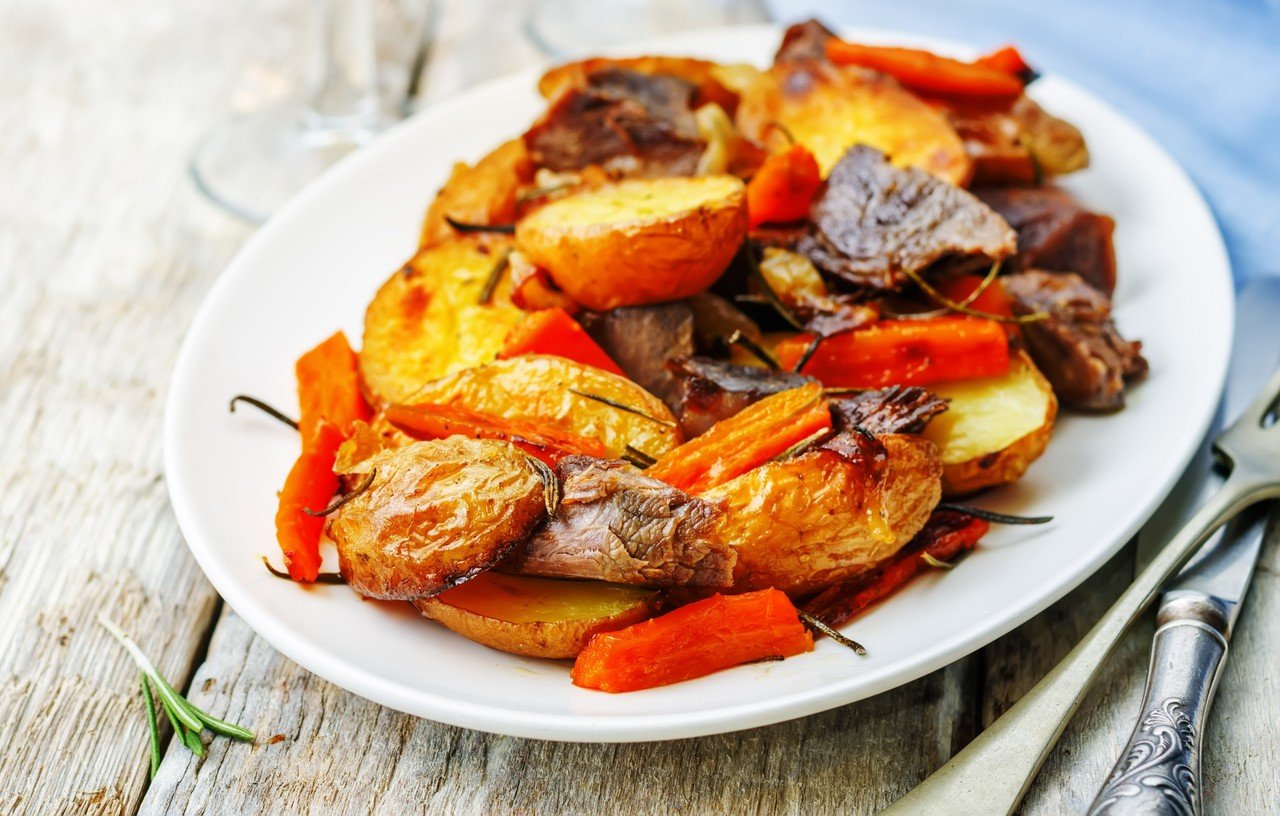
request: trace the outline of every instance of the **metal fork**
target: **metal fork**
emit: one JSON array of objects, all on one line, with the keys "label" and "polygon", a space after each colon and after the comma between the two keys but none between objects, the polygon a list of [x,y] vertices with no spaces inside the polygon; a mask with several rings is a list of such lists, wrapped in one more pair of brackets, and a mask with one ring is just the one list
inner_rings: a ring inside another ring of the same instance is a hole
[{"label": "metal fork", "polygon": [[1280,427],[1276,427],[1280,401],[1280,374],[1278,370],[1243,415],[1212,442],[1217,466],[1228,474],[1221,488],[1197,511],[1082,640],[1046,677],[945,765],[881,814],[946,814],[950,816],[1009,814],[1016,808],[1101,667],[1128,628],[1149,605],[1164,584],[1185,565],[1211,535],[1228,520],[1258,501],[1280,497]]}]

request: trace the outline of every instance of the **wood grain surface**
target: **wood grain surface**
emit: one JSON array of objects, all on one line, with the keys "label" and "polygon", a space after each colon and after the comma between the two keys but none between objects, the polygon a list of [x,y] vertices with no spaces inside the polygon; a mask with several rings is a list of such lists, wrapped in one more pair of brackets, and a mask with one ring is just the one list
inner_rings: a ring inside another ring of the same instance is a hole
[{"label": "wood grain surface", "polygon": [[[228,110],[250,108],[291,89],[305,63],[308,1],[0,0],[0,494],[0,813],[148,814],[353,813],[741,813],[780,814],[873,813],[926,776],[1029,688],[1082,634],[1132,577],[1134,556],[1129,548],[1062,602],[979,653],[902,688],[821,715],[731,735],[640,745],[572,745],[491,736],[402,715],[342,691],[285,660],[222,605],[186,551],[168,503],[161,466],[161,410],[176,349],[205,291],[251,230],[203,201],[188,182],[185,162],[204,127]],[[1268,551],[1256,581],[1222,680],[1206,748],[1206,803],[1213,814],[1277,812],[1280,719],[1280,638],[1269,624],[1280,612],[1280,554]],[[1129,636],[1036,783],[1022,812],[1035,815],[1081,812],[1126,738],[1146,667],[1150,621]],[[423,78],[424,98],[435,99],[539,59],[520,32],[523,2],[445,2],[439,36]],[[254,745],[215,740],[203,760],[170,743],[155,781],[147,780],[145,723],[133,665],[94,620],[100,610],[115,618],[195,703],[259,733]],[[426,15],[423,2],[376,1],[382,91],[389,109],[398,105]]]}]

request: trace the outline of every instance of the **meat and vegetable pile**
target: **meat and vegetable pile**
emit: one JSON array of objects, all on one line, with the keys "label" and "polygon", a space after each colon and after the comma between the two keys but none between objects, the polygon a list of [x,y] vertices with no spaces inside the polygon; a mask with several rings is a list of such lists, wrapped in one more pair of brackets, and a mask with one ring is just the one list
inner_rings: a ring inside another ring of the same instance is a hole
[{"label": "meat and vegetable pile", "polygon": [[[622,692],[679,681],[742,663],[808,652],[816,632],[862,648],[835,629],[924,570],[953,565],[996,522],[1029,521],[985,513],[953,500],[1018,479],[1049,444],[1059,404],[1090,411],[1121,409],[1126,385],[1146,373],[1138,343],[1121,339],[1109,313],[1116,276],[1110,218],[1087,210],[1050,182],[1089,163],[1081,132],[1038,106],[1023,92],[1036,76],[1013,47],[967,63],[921,51],[846,43],[813,21],[791,27],[768,69],[669,57],[587,60],[553,69],[538,84],[548,108],[529,129],[472,165],[458,164],[426,213],[419,252],[381,286],[368,307],[360,352],[337,333],[298,361],[303,452],[285,482],[275,523],[293,581],[340,580],[364,597],[412,602],[423,614],[477,643],[522,655],[575,659],[571,678],[579,686]],[[321,548],[336,545],[340,575],[321,573]]]}]

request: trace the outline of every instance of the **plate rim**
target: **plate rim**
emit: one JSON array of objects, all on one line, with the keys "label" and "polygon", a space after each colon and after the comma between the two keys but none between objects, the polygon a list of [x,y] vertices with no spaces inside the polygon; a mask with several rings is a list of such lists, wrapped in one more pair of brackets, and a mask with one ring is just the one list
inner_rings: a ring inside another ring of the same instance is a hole
[{"label": "plate rim", "polygon": [[[250,268],[248,260],[272,233],[300,217],[310,200],[332,181],[359,173],[374,151],[359,151],[344,159],[290,200],[268,223],[251,235],[209,288],[187,329],[170,378],[163,427],[164,467],[169,497],[186,544],[210,582],[237,614],[279,652],[321,678],[370,700],[416,716],[476,730],[519,737],[582,742],[638,742],[711,735],[771,724],[827,710],[904,685],[982,648],[1046,609],[1089,577],[1132,538],[1165,499],[1187,467],[1208,430],[1225,383],[1235,319],[1230,262],[1221,228],[1198,187],[1179,163],[1150,134],[1102,98],[1055,74],[1051,80],[1099,105],[1127,125],[1179,176],[1199,214],[1212,227],[1213,251],[1225,274],[1218,356],[1211,387],[1203,392],[1213,396],[1193,439],[1185,443],[1177,465],[1151,495],[1151,500],[1096,558],[1046,592],[973,634],[958,635],[935,645],[929,658],[915,662],[907,672],[882,670],[877,680],[842,693],[828,685],[782,697],[678,714],[566,715],[523,711],[467,701],[393,681],[310,644],[253,599],[253,594],[217,563],[180,485],[183,464],[177,439],[183,381],[193,376],[193,359],[211,307]],[[473,96],[535,81],[545,66],[539,65],[484,82],[433,104],[390,129],[377,142],[411,139],[414,123],[423,117],[440,118],[456,107],[468,105]],[[972,50],[955,42],[884,29],[852,27],[840,31],[865,39],[920,44],[957,54]],[[689,39],[690,31],[601,50],[614,53],[672,52],[671,43]],[[724,37],[749,31],[782,33],[782,23],[699,30],[697,36]]]}]

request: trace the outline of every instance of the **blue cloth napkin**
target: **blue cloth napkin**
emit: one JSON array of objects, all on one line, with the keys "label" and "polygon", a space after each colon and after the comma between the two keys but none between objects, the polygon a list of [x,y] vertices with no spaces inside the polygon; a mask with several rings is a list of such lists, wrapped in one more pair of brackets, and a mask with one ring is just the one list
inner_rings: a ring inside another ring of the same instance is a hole
[{"label": "blue cloth napkin", "polygon": [[777,21],[787,23],[815,16],[834,27],[863,26],[897,30],[966,42],[980,48],[1016,43],[1035,67],[1067,77],[1105,99],[1145,128],[1179,160],[1204,192],[1226,237],[1237,287],[1264,276],[1280,277],[1280,3],[1263,0],[1074,0],[1070,2],[1028,2],[1024,0],[877,0],[764,0]]}]

